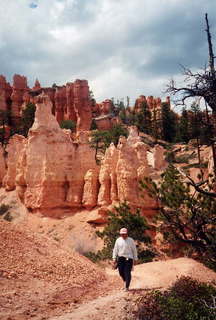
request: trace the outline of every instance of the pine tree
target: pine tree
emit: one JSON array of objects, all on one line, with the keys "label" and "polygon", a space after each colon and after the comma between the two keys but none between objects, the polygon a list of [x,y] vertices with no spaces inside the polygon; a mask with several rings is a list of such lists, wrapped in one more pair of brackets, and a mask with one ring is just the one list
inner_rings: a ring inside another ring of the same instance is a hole
[{"label": "pine tree", "polygon": [[124,227],[128,229],[129,236],[133,238],[137,243],[138,254],[140,261],[144,262],[151,261],[155,254],[150,248],[146,250],[143,247],[144,244],[151,244],[150,236],[146,235],[146,231],[150,228],[146,220],[140,213],[139,209],[132,213],[130,208],[128,204],[125,202],[120,204],[118,207],[114,207],[114,210],[108,213],[108,222],[106,226],[102,232],[98,231],[96,233],[100,238],[104,240],[104,248],[96,253],[89,253],[85,255],[95,261],[98,260],[110,259],[112,256],[112,251],[114,247],[115,241],[119,235],[119,230]]},{"label": "pine tree", "polygon": [[60,123],[60,127],[63,129],[69,129],[73,132],[74,132],[76,128],[76,124],[75,121],[71,120],[64,120]]},{"label": "pine tree", "polygon": [[143,102],[141,107],[141,111],[135,115],[135,123],[134,123],[140,131],[151,135],[152,132],[151,121],[152,116],[147,104],[148,103]]},{"label": "pine tree", "polygon": [[171,142],[175,141],[176,131],[176,118],[174,112],[170,110],[170,106],[168,103],[164,102],[163,104],[162,102],[162,138],[166,141]]},{"label": "pine tree", "polygon": [[90,146],[96,150],[95,157],[96,162],[98,162],[98,153],[99,151],[103,153],[105,153],[106,149],[110,146],[111,143],[114,143],[115,146],[117,146],[120,136],[124,136],[127,137],[128,133],[127,129],[123,126],[119,124],[115,124],[110,130],[102,130],[104,131],[95,130],[91,132],[91,137]]},{"label": "pine tree", "polygon": [[[167,240],[172,241],[174,240],[182,242],[186,245],[192,246],[199,254],[210,260],[212,264],[216,267],[216,254],[215,250],[216,244],[216,221],[215,217],[216,207],[216,199],[204,194],[196,192],[191,193],[189,185],[184,182],[184,178],[174,166],[170,165],[162,176],[162,181],[157,185],[150,179],[146,178],[141,183],[141,187],[147,190],[151,196],[157,200],[160,205],[160,214],[158,219],[163,222],[160,229],[164,234]],[[208,188],[212,191],[212,187],[209,183]]]},{"label": "pine tree", "polygon": [[32,126],[34,122],[36,108],[35,104],[31,103],[28,103],[25,108],[22,112],[21,120],[19,125],[11,129],[11,135],[16,134],[24,135],[26,137],[28,136],[28,132],[29,130]]},{"label": "pine tree", "polygon": [[188,143],[189,139],[190,141],[189,128],[189,124],[188,113],[186,109],[187,108],[183,108],[181,115],[181,117],[179,123],[179,137],[178,137],[180,142],[183,142]]}]

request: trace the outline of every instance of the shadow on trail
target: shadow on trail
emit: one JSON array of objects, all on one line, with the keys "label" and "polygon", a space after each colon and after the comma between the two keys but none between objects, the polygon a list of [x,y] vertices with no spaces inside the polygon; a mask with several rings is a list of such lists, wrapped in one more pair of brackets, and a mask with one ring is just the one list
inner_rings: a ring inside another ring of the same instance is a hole
[{"label": "shadow on trail", "polygon": [[134,288],[129,290],[129,293],[137,293],[148,292],[156,290],[160,290],[164,288],[161,286],[162,287],[148,288]]}]

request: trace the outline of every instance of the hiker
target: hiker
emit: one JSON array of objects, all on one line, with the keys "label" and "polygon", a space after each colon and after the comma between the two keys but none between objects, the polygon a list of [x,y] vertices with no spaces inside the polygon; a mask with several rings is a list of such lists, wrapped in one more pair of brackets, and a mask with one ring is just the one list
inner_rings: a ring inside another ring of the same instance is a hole
[{"label": "hiker", "polygon": [[137,251],[135,243],[133,239],[129,237],[128,236],[128,230],[125,228],[121,228],[119,234],[120,232],[120,237],[116,240],[115,245],[113,251],[113,266],[114,268],[118,268],[119,273],[121,277],[125,283],[125,291],[128,291],[129,289],[130,284],[131,280],[131,272],[133,268],[134,262],[134,260],[137,260]]}]

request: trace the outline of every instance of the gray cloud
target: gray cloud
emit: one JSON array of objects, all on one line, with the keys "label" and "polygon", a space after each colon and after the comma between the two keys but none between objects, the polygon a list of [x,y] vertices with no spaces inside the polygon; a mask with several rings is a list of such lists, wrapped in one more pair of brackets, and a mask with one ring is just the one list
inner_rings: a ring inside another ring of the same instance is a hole
[{"label": "gray cloud", "polygon": [[166,82],[172,77],[179,77],[180,69],[179,64],[194,68],[201,68],[207,60],[207,44],[205,31],[204,16],[205,12],[209,12],[212,31],[216,36],[216,25],[214,18],[216,11],[216,3],[210,0],[206,0],[204,5],[202,0],[148,0],[144,1],[140,0],[127,1],[123,0],[56,0],[36,1],[32,3],[38,5],[37,10],[30,10],[28,0],[7,0],[7,4],[3,4],[0,14],[0,45],[1,53],[0,58],[1,72],[10,79],[14,73],[19,73],[27,76],[31,85],[36,77],[40,79],[42,85],[51,85],[55,82],[61,84],[76,78],[87,78],[96,96],[99,100],[109,97],[121,98],[130,95],[133,101],[137,95],[141,94],[161,96]]}]

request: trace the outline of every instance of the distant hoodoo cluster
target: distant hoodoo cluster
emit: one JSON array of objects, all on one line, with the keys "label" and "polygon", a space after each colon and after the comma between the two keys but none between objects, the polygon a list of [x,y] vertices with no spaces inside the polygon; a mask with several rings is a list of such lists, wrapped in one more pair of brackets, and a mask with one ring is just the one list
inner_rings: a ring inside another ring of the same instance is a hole
[{"label": "distant hoodoo cluster", "polygon": [[[92,99],[87,80],[76,80],[73,82],[69,82],[62,86],[54,84],[50,87],[41,87],[39,80],[35,80],[35,84],[31,89],[28,85],[26,76],[14,75],[12,85],[8,82],[4,76],[0,74],[0,111],[6,111],[10,112],[11,125],[15,126],[18,125],[23,111],[29,103],[35,103],[35,97],[42,92],[49,96],[53,106],[52,111],[59,124],[64,120],[71,120],[76,123],[77,131],[86,131],[90,130],[93,118],[99,130],[108,130],[115,124],[120,122],[120,119],[115,115],[114,111],[115,105],[111,99],[107,99],[101,103],[97,103],[94,99]],[[132,110],[139,113],[144,103],[146,104],[150,111],[155,113],[157,118],[160,118],[161,106],[162,103],[160,98],[146,97],[142,95],[136,101],[135,106],[126,110],[129,114]],[[169,96],[166,102],[170,104]]]}]

